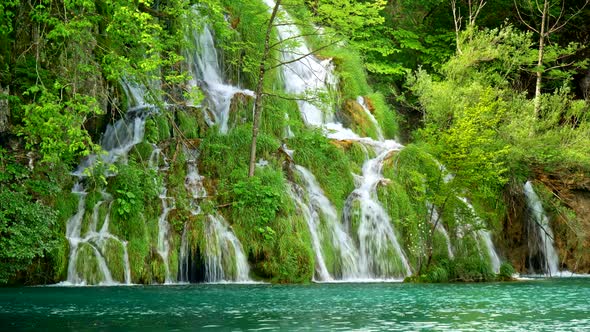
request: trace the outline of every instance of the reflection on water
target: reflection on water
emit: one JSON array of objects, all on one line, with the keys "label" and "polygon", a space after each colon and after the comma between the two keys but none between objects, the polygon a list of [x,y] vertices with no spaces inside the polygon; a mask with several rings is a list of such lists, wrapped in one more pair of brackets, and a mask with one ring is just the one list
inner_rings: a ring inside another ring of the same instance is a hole
[{"label": "reflection on water", "polygon": [[482,331],[496,330],[511,331],[562,331],[583,330],[590,327],[590,278],[580,279],[540,280],[509,283],[420,285],[394,283],[356,284],[270,285],[266,284],[240,285],[231,284],[121,287],[46,287],[0,289],[0,326],[13,330],[26,329],[60,330],[221,330],[351,330],[374,331],[388,330],[405,331],[425,330]]}]

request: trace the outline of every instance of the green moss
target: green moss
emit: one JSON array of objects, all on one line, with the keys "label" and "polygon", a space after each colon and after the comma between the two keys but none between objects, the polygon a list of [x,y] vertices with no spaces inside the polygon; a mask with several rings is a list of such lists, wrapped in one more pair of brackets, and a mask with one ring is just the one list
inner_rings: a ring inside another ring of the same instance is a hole
[{"label": "green moss", "polygon": [[340,84],[339,89],[343,97],[349,99],[355,99],[359,96],[364,96],[370,94],[372,91],[366,80],[366,73],[360,56],[357,52],[353,51],[349,48],[341,48],[329,51],[329,56],[333,57],[338,73],[339,82]]},{"label": "green moss", "polygon": [[92,223],[92,218],[94,210],[95,205],[102,200],[102,196],[99,192],[93,191],[88,193],[86,197],[86,201],[85,203],[86,207],[82,221],[80,234],[83,236],[88,232],[90,224]]},{"label": "green moss", "polygon": [[150,257],[149,263],[150,269],[150,274],[151,278],[150,283],[158,283],[163,284],[166,280],[166,269],[165,265],[161,256],[155,253]]},{"label": "green moss", "polygon": [[55,237],[59,243],[48,253],[48,258],[52,273],[50,277],[54,282],[65,280],[67,276],[67,271],[69,260],[69,253],[70,249],[69,242],[63,233],[59,233]]},{"label": "green moss", "polygon": [[342,211],[343,205],[347,197],[354,188],[354,183],[349,162],[344,152],[333,144],[318,130],[306,130],[296,137],[289,140],[289,147],[295,150],[294,156],[295,162],[307,168],[315,175],[318,182],[331,202],[333,202],[339,211]]},{"label": "green moss", "polygon": [[515,274],[515,270],[513,266],[509,263],[505,262],[501,264],[498,276],[497,275],[498,280],[503,281],[509,281],[514,280],[513,275]]},{"label": "green moss", "polygon": [[114,239],[108,238],[103,248],[103,254],[108,268],[114,281],[125,283],[125,272],[124,253],[124,249],[122,243]]},{"label": "green moss", "polygon": [[365,100],[368,105],[370,110],[372,110],[375,117],[381,127],[384,137],[388,139],[392,139],[396,137],[399,131],[398,116],[396,112],[390,108],[386,101],[384,96],[380,93],[372,93],[366,96],[365,95]]},{"label": "green moss", "polygon": [[136,238],[128,240],[128,247],[127,245],[130,266],[131,278],[133,283],[151,282],[150,277],[151,271],[146,268],[146,264],[149,260],[150,249],[149,244],[146,238]]},{"label": "green moss", "polygon": [[129,154],[129,157],[142,162],[140,163],[144,165],[147,167],[149,162],[150,157],[154,149],[153,145],[145,140],[135,145],[134,145]]},{"label": "green moss", "polygon": [[[226,66],[230,69],[231,76],[231,80],[242,83],[242,86],[253,88],[256,85],[257,81],[259,59],[262,58],[262,49],[261,45],[264,45],[266,26],[269,15],[267,6],[261,2],[255,1],[239,1],[223,0],[222,3],[229,14],[229,20],[234,30],[229,31],[227,24],[215,26],[216,36],[219,36],[217,44],[224,48],[226,62]],[[273,58],[278,59],[275,53]],[[274,36],[272,40],[277,40]]]},{"label": "green moss", "polygon": [[199,130],[200,128],[197,117],[193,114],[194,112],[189,113],[182,110],[176,112],[177,122],[178,120],[178,128],[181,133],[181,137],[187,139],[194,139],[199,138]]},{"label": "green moss", "polygon": [[104,276],[99,267],[99,263],[94,251],[91,245],[87,243],[81,243],[78,249],[78,255],[76,261],[76,271],[79,276],[89,284],[92,285],[98,284],[104,280]]},{"label": "green moss", "polygon": [[171,136],[171,129],[169,121],[168,113],[162,112],[154,115],[147,119],[145,125],[145,132],[144,136],[146,142],[156,144],[160,142],[168,140]]},{"label": "green moss", "polygon": [[[252,119],[252,110],[254,106],[254,101],[253,97],[241,93],[237,93],[232,98],[229,112],[228,127],[230,129],[234,128],[239,125],[242,125],[247,123],[251,123]],[[265,110],[262,114],[265,115],[269,112]],[[262,122],[265,123],[264,119]]]},{"label": "green moss", "polygon": [[343,104],[340,112],[342,120],[344,125],[352,129],[356,133],[363,137],[370,137],[374,139],[378,139],[377,129],[375,125],[371,120],[368,115],[359,103],[355,100],[351,99],[347,99]]},{"label": "green moss", "polygon": [[67,222],[72,216],[76,214],[78,207],[80,196],[77,195],[70,192],[66,192],[68,193],[64,193],[62,199],[57,199],[55,209],[57,211],[58,217],[58,228],[60,228],[55,231],[62,234],[65,234],[66,226]]},{"label": "green moss", "polygon": [[170,241],[169,259],[169,268],[170,274],[173,279],[175,279],[178,274],[179,266],[179,256],[180,240],[180,236],[177,234],[175,234],[171,237],[175,240]]}]

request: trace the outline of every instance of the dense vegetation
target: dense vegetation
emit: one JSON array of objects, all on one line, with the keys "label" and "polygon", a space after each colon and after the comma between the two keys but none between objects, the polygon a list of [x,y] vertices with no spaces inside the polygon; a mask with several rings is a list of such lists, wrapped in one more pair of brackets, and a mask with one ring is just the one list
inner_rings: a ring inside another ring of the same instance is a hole
[{"label": "dense vegetation", "polygon": [[[330,141],[318,130],[304,125],[294,100],[282,87],[280,48],[291,46],[292,41],[280,41],[275,30],[267,31],[270,9],[260,0],[139,0],[9,0],[0,5],[0,283],[53,283],[66,279],[70,245],[65,237],[67,221],[77,213],[79,197],[71,193],[76,178],[69,174],[88,156],[103,154],[99,139],[109,124],[125,117],[130,105],[127,82],[135,82],[148,88],[147,100],[162,111],[149,113],[143,141],[133,147],[128,158],[111,165],[99,161],[85,169],[86,207],[105,199],[97,214],[110,216],[109,232],[126,241],[133,282],[164,282],[166,271],[158,253],[158,220],[163,208],[158,189],[165,184],[175,203],[168,217],[170,225],[170,274],[178,275],[181,237],[189,236],[193,253],[204,250],[204,216],[194,214],[195,199],[185,186],[189,162],[197,159],[207,195],[196,202],[205,213],[223,215],[240,239],[256,277],[277,282],[308,282],[314,274],[314,257],[306,224],[289,195],[291,183],[299,181],[288,165],[293,161],[311,170],[340,215],[356,183],[352,173],[360,173],[366,152],[358,143]],[[402,137],[407,147],[387,160],[382,174],[391,181],[378,186],[379,197],[396,227],[417,281],[489,280],[510,277],[514,269],[525,272],[526,248],[522,183],[533,179],[552,217],[563,268],[590,273],[590,223],[588,217],[590,182],[590,73],[588,69],[590,30],[590,8],[585,1],[494,1],[384,0],[350,2],[346,0],[284,0],[281,5],[294,17],[318,59],[332,58],[338,77],[337,118],[361,135],[376,138],[376,127],[358,110],[357,95],[365,97],[386,138]],[[227,134],[208,122],[206,112],[199,108],[204,93],[191,85],[186,63],[187,50],[195,51],[189,32],[207,25],[212,27],[227,81],[255,91],[258,81],[261,111],[255,158],[268,162],[248,177],[254,100],[246,94],[233,98]],[[490,228],[507,262],[496,277],[484,257],[476,252],[476,238],[451,236],[456,258],[448,256],[445,239],[434,229],[442,221],[451,234]],[[166,172],[156,172],[150,162],[153,146],[160,147],[170,164]],[[122,256],[122,243],[105,244],[104,257]],[[124,281],[122,264],[109,262],[114,280]],[[97,275],[97,261],[77,272],[87,276]],[[90,246],[81,249],[77,259],[94,261]],[[82,230],[89,229],[93,212],[87,209]],[[296,152],[291,157],[280,147],[285,143]],[[295,137],[285,138],[284,131],[288,125]],[[432,223],[434,206],[440,216]],[[272,46],[264,51],[265,40]]]}]

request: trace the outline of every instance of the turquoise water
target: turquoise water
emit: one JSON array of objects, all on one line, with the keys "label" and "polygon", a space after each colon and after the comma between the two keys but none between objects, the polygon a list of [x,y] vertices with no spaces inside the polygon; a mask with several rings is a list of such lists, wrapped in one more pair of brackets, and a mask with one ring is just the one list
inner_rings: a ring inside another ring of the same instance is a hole
[{"label": "turquoise water", "polygon": [[107,287],[37,287],[0,289],[0,326],[2,331],[31,330],[77,331],[82,330],[112,331],[147,330],[323,330],[398,331],[437,330],[452,331],[590,331],[590,279],[562,279],[501,283],[477,284],[433,284],[423,285],[392,283],[374,284],[252,285],[198,285]]}]

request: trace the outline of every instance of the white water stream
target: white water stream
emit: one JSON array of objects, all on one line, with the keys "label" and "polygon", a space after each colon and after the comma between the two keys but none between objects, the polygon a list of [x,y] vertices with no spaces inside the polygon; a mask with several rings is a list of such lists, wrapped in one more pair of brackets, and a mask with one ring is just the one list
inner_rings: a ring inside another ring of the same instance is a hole
[{"label": "white water stream", "polygon": [[[294,199],[304,212],[309,226],[316,257],[316,279],[331,281],[335,276],[328,274],[329,267],[325,267],[320,241],[330,241],[335,250],[341,253],[342,269],[339,278],[344,280],[365,279],[403,278],[411,273],[409,264],[399,244],[389,217],[377,198],[376,187],[382,178],[381,169],[383,161],[393,152],[403,148],[397,142],[390,140],[383,140],[377,122],[367,109],[363,99],[361,105],[375,123],[379,133],[379,140],[359,136],[334,119],[332,103],[323,102],[321,108],[317,103],[311,102],[309,98],[315,99],[319,96],[329,96],[336,82],[331,59],[321,60],[311,54],[297,27],[286,12],[281,11],[276,20],[279,39],[296,44],[282,50],[281,60],[288,64],[281,66],[286,92],[299,97],[307,97],[297,102],[303,119],[308,126],[321,127],[328,138],[338,140],[354,140],[374,150],[378,157],[365,161],[358,186],[347,199],[344,215],[346,229],[338,220],[335,210],[322,192],[311,173],[300,166],[295,166],[302,179],[307,195],[307,204],[300,196]],[[358,216],[358,224],[351,228],[352,216]],[[276,4],[271,0],[263,0],[270,9]],[[321,235],[326,231],[330,236]]]},{"label": "white water stream", "polygon": [[[204,222],[204,234],[205,248],[201,248],[205,270],[205,282],[250,282],[249,273],[249,265],[241,244],[224,218],[220,214],[214,213],[206,216]],[[185,188],[192,196],[193,200],[191,204],[192,214],[196,216],[202,214],[198,201],[207,198],[207,193],[202,182],[203,178],[198,172],[197,162],[198,150],[187,150],[186,154],[191,157],[187,162],[188,171],[185,180]],[[180,273],[181,281],[189,281],[188,269],[188,261],[191,254],[188,236],[185,228],[182,238],[180,257]]]},{"label": "white water stream", "polygon": [[191,34],[189,41],[195,46],[195,50],[185,50],[184,55],[189,67],[192,77],[189,85],[193,87],[199,87],[205,92],[206,98],[206,108],[204,113],[205,119],[210,126],[217,124],[221,133],[227,133],[228,129],[228,124],[231,102],[235,94],[239,93],[250,96],[254,96],[252,91],[228,84],[224,82],[218,55],[215,46],[213,35],[209,27],[205,25],[202,29],[194,29]]},{"label": "white water stream", "polygon": [[539,248],[542,253],[544,258],[543,267],[543,272],[550,276],[555,276],[560,274],[559,267],[559,258],[555,249],[553,240],[554,236],[553,232],[549,223],[549,220],[544,210],[540,199],[534,190],[531,182],[527,181],[524,186],[524,192],[531,219],[530,221],[537,230],[537,232],[540,242]]},{"label": "white water stream", "polygon": [[[122,118],[112,125],[108,125],[101,141],[101,145],[106,154],[98,156],[92,155],[82,161],[73,175],[79,179],[72,189],[72,193],[79,196],[78,211],[67,221],[66,236],[70,244],[70,250],[67,279],[63,284],[82,285],[88,284],[87,280],[77,272],[83,267],[78,266],[79,249],[84,244],[90,246],[94,254],[101,276],[97,276],[100,284],[107,285],[123,283],[131,284],[131,276],[127,246],[127,242],[109,232],[109,216],[111,212],[112,197],[106,192],[102,193],[103,199],[97,202],[93,208],[86,232],[81,235],[86,213],[86,198],[87,194],[83,185],[83,180],[87,175],[85,171],[96,164],[99,157],[107,167],[106,176],[114,175],[108,170],[108,166],[120,160],[126,162],[127,155],[131,148],[143,140],[146,117],[153,108],[153,105],[147,104],[145,95],[147,91],[138,85],[123,81],[122,83],[129,102],[129,112]],[[114,280],[109,265],[108,256],[105,252],[109,249],[108,241],[113,241],[122,247],[122,258],[124,268],[122,280]],[[109,204],[100,231],[96,230],[99,218],[100,209],[103,204]]]}]

